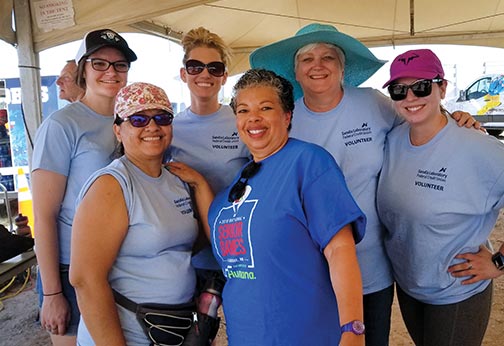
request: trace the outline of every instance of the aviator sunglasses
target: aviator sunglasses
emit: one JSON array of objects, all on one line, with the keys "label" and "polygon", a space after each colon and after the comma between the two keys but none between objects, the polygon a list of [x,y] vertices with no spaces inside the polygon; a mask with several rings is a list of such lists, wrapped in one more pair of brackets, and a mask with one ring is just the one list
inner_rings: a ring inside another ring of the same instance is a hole
[{"label": "aviator sunglasses", "polygon": [[228,198],[228,202],[233,202],[238,200],[244,195],[247,184],[249,179],[256,175],[260,168],[261,164],[254,161],[252,161],[242,170],[240,177],[236,183],[232,187],[229,193]]},{"label": "aviator sunglasses", "polygon": [[212,75],[216,77],[221,77],[224,75],[226,68],[223,62],[216,61],[206,64],[198,60],[188,60],[185,64],[185,69],[189,75],[196,75],[202,73],[205,68],[206,68],[208,72]]},{"label": "aviator sunglasses", "polygon": [[397,101],[403,100],[407,97],[408,89],[411,89],[413,93],[416,97],[425,97],[430,95],[432,91],[432,83],[439,83],[444,80],[440,78],[436,78],[434,79],[424,79],[418,80],[409,85],[405,84],[392,84],[388,86],[389,93],[392,100]]},{"label": "aviator sunglasses", "polygon": [[151,116],[140,114],[134,114],[127,117],[122,120],[125,121],[129,121],[133,127],[137,127],[138,128],[147,126],[150,122],[152,118],[158,126],[166,126],[171,125],[174,117],[172,113],[165,112]]}]

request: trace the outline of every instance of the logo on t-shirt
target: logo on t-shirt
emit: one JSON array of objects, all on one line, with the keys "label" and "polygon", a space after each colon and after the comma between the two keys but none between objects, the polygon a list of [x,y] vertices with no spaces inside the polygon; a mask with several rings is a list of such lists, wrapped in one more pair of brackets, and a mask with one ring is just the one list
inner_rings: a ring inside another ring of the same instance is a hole
[{"label": "logo on t-shirt", "polygon": [[346,146],[352,146],[364,143],[372,142],[372,131],[366,122],[359,127],[352,129],[342,131],[342,137]]},{"label": "logo on t-shirt", "polygon": [[230,135],[213,135],[212,138],[212,147],[213,149],[224,150],[235,150],[239,148],[239,137],[237,132],[234,132]]},{"label": "logo on t-shirt", "polygon": [[255,280],[253,248],[251,240],[250,229],[250,222],[252,219],[255,208],[258,202],[257,200],[245,200],[251,191],[248,185],[244,196],[230,205],[221,209],[215,221],[212,231],[213,246],[221,262],[225,276],[229,279]]},{"label": "logo on t-shirt", "polygon": [[417,172],[416,178],[413,184],[418,187],[440,191],[444,191],[444,190],[448,176],[447,171],[447,167],[442,167],[436,171],[425,169],[419,169]]},{"label": "logo on t-shirt", "polygon": [[182,197],[173,201],[178,210],[179,210],[183,215],[188,214],[193,212],[192,207],[191,201],[190,197]]}]

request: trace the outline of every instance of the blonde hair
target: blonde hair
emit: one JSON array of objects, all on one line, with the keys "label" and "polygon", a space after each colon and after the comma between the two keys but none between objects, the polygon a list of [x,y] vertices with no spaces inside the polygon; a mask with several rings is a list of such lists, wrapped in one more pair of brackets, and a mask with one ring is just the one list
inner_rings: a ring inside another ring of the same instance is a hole
[{"label": "blonde hair", "polygon": [[221,37],[216,34],[211,32],[205,28],[201,27],[197,27],[199,28],[192,29],[184,35],[181,41],[182,46],[184,51],[183,64],[187,62],[190,52],[195,48],[203,46],[210,48],[216,49],[218,51],[225,66],[228,66],[231,60],[232,56],[232,52],[230,47],[225,43]]}]

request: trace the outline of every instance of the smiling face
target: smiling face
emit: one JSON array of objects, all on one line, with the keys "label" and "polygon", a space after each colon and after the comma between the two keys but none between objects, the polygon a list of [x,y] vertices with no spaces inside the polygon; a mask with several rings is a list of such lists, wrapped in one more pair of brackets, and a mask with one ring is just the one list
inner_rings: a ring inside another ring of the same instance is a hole
[{"label": "smiling face", "polygon": [[280,150],[284,146],[288,139],[288,128],[291,118],[291,113],[284,111],[279,97],[275,89],[269,86],[255,86],[248,88],[239,90],[235,97],[236,101],[236,123],[240,137],[250,151],[255,161],[260,161]]},{"label": "smiling face", "polygon": [[[172,139],[172,125],[162,126],[157,125],[152,118],[145,127],[133,127],[130,121],[125,121],[118,125],[114,124],[114,132],[117,138],[123,145],[126,156],[139,167],[147,160],[162,161],[164,153],[170,144]],[[152,110],[146,110],[136,113],[151,116],[163,113],[167,111],[154,109]]]},{"label": "smiling face", "polygon": [[342,89],[341,87],[344,76],[344,69],[338,57],[336,50],[328,44],[316,44],[314,47],[297,55],[295,65],[295,71],[296,79],[301,86],[306,97],[319,94],[338,95]]},{"label": "smiling face", "polygon": [[[96,71],[92,66],[90,62],[86,62],[84,69],[84,75],[86,82],[86,97],[93,95],[96,96],[100,96],[110,98],[114,98],[120,89],[126,85],[128,73],[126,72],[117,72],[112,65],[105,71]],[[109,62],[126,61],[126,59],[121,51],[111,47],[104,47],[91,54],[87,59],[97,58],[109,61]]]},{"label": "smiling face", "polygon": [[[194,75],[190,75],[184,68],[180,68],[180,77],[187,84],[191,94],[192,103],[203,100],[217,100],[219,91],[226,81],[228,75],[227,70],[222,77],[217,77],[210,74],[206,68],[201,73]],[[223,61],[217,49],[201,46],[192,49],[188,55],[187,60],[198,60],[205,64],[216,61],[221,62]]]},{"label": "smiling face", "polygon": [[[405,120],[413,126],[427,124],[432,121],[438,116],[441,115],[440,106],[441,100],[445,97],[447,82],[443,81],[441,85],[432,82],[432,90],[430,95],[423,97],[416,97],[410,88],[408,90],[406,98],[403,100],[393,102],[396,110]],[[393,82],[393,84],[404,84],[409,85],[418,80],[417,78],[401,78]]]}]

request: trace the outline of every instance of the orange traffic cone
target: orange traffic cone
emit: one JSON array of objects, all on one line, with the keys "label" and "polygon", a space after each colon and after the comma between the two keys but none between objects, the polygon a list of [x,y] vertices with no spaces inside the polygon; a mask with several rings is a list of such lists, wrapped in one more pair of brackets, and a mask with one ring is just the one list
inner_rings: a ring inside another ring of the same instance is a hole
[{"label": "orange traffic cone", "polygon": [[18,213],[22,214],[28,217],[28,223],[31,227],[32,238],[34,237],[33,226],[33,222],[34,218],[33,213],[32,197],[31,192],[28,185],[28,181],[24,172],[22,168],[18,168],[18,178],[17,182],[18,194]]}]

